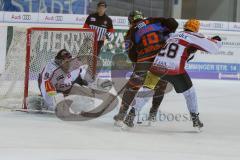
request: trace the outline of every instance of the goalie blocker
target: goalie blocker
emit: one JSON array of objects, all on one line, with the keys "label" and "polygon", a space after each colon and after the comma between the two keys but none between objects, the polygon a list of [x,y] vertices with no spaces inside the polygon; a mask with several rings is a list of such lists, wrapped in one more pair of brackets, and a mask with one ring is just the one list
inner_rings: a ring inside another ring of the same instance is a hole
[{"label": "goalie blocker", "polygon": [[32,96],[27,98],[27,105],[28,109],[33,110],[40,110],[44,109],[47,110],[54,111],[58,102],[64,100],[64,97],[71,95],[79,95],[89,97],[95,97],[94,92],[98,91],[104,93],[108,92],[111,88],[112,84],[109,80],[105,80],[97,79],[95,81],[88,75],[87,70],[88,66],[81,63],[81,57],[72,58],[71,53],[64,48],[57,53],[56,57],[49,62],[47,64],[39,75],[39,80],[38,80],[40,92],[41,92],[41,96]]}]

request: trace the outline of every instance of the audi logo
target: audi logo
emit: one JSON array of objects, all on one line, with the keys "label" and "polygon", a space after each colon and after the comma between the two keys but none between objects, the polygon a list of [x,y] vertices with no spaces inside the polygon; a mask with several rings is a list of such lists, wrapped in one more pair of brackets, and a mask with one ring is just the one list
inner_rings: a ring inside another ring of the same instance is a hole
[{"label": "audi logo", "polygon": [[214,23],[214,27],[217,28],[223,28],[223,24],[219,23]]},{"label": "audi logo", "polygon": [[63,16],[55,16],[55,20],[58,21],[63,21]]},{"label": "audi logo", "polygon": [[31,20],[31,15],[22,15],[22,19],[25,20]]},{"label": "audi logo", "polygon": [[123,23],[123,24],[127,21],[124,19],[117,19],[118,24],[119,23]]}]

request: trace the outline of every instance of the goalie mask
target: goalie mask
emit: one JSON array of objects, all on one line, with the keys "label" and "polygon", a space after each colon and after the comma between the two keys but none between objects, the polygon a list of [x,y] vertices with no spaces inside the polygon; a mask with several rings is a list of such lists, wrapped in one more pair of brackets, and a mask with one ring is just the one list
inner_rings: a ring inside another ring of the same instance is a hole
[{"label": "goalie mask", "polygon": [[63,50],[60,50],[57,54],[55,58],[55,63],[59,65],[59,66],[63,65],[65,60],[70,60],[72,57],[71,53],[67,50],[65,49],[61,49]]},{"label": "goalie mask", "polygon": [[72,57],[71,53],[65,49],[63,49],[58,52],[56,57],[55,58],[55,63],[61,67],[63,71],[67,73],[69,71],[70,65],[70,61]]}]

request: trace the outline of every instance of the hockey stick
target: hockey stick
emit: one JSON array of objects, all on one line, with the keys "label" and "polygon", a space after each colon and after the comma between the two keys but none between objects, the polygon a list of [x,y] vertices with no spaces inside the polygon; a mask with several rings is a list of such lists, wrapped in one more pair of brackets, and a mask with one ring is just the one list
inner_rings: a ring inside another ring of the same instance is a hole
[{"label": "hockey stick", "polygon": [[13,107],[0,106],[0,111],[9,111],[16,112],[14,111],[27,113],[42,114],[47,114],[54,115],[54,111],[44,110],[40,110],[28,109],[24,109]]},{"label": "hockey stick", "polygon": [[15,111],[27,113],[42,114],[47,114],[54,115],[54,111],[45,110],[41,110],[27,109],[14,109],[11,111]]},{"label": "hockey stick", "polygon": [[95,109],[91,111],[87,112],[82,111],[80,114],[81,115],[84,117],[93,117],[91,118],[96,117],[98,117],[104,113],[108,108],[117,98],[123,91],[125,88],[127,84],[127,82],[117,93],[115,96],[111,97],[111,96],[104,102],[103,103],[103,104],[98,107],[102,106],[100,107],[104,108],[100,111],[98,112],[93,112]]}]

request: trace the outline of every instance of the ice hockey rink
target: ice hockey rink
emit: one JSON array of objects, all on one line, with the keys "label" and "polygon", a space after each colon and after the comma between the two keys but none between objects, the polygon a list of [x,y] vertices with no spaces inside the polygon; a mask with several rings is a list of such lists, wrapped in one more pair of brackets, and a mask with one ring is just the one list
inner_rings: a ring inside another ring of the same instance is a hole
[{"label": "ice hockey rink", "polygon": [[[198,94],[200,118],[204,123],[204,127],[201,132],[197,132],[192,126],[191,121],[159,121],[153,126],[149,126],[139,125],[132,129],[123,131],[113,126],[112,116],[117,112],[117,109],[100,118],[94,120],[83,122],[69,122],[63,121],[53,116],[41,114],[30,114],[18,112],[0,111],[0,159],[3,160],[147,160],[145,159],[154,160],[164,159],[173,160],[238,160],[240,156],[240,126],[239,119],[240,115],[239,98],[240,82],[235,81],[215,80],[194,80],[194,84]],[[187,110],[183,96],[175,93],[171,91],[165,98],[160,108],[161,112],[168,114],[186,114]],[[150,105],[150,100],[143,111],[147,112]]]}]

